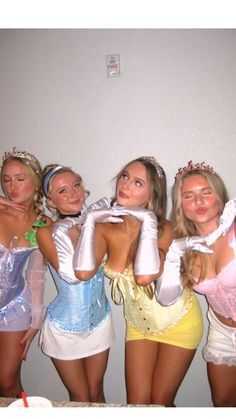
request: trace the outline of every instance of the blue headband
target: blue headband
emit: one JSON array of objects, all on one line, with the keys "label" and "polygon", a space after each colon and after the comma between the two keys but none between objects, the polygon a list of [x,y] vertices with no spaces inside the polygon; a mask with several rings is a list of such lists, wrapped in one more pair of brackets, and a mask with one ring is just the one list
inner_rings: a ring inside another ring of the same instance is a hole
[{"label": "blue headband", "polygon": [[62,166],[58,165],[59,166],[53,167],[53,168],[49,170],[44,179],[43,184],[43,191],[45,196],[48,197],[48,185],[49,181],[54,174],[59,170],[62,169]]}]

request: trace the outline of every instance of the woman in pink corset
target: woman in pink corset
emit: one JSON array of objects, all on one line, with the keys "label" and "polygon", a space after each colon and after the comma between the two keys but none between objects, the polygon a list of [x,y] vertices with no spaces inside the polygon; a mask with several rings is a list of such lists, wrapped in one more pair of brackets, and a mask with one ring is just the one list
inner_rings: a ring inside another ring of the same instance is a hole
[{"label": "woman in pink corset", "polygon": [[236,239],[235,235],[236,229],[236,199],[228,201],[227,191],[222,180],[212,168],[204,163],[194,164],[190,161],[187,166],[180,169],[176,176],[173,191],[173,216],[176,239],[197,236],[201,236],[212,253],[200,253],[188,250],[183,259],[183,269],[184,273],[180,287],[190,283],[196,292],[205,295],[209,306],[208,312],[209,326],[207,342],[203,351],[203,356],[207,363],[208,378],[211,390],[214,407],[236,407],[236,401]]}]

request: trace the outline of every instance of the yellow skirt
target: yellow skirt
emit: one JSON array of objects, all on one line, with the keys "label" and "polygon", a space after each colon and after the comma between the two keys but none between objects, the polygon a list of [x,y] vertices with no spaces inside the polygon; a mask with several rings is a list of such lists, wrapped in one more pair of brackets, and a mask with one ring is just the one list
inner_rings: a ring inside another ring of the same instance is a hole
[{"label": "yellow skirt", "polygon": [[127,321],[126,324],[126,341],[137,340],[145,339],[168,344],[188,349],[196,349],[201,341],[203,333],[203,324],[202,313],[200,305],[198,299],[195,294],[193,294],[192,303],[189,309],[184,317],[176,324],[172,327],[163,332],[149,335],[145,334],[131,326]]}]

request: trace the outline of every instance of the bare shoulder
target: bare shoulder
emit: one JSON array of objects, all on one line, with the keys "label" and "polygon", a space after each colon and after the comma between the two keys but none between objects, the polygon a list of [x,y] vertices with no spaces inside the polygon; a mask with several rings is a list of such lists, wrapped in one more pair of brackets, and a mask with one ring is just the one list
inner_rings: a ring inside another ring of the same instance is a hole
[{"label": "bare shoulder", "polygon": [[41,238],[48,237],[52,235],[52,229],[53,223],[49,223],[51,224],[42,227],[38,229],[36,234],[37,236],[37,238]]},{"label": "bare shoulder", "polygon": [[173,237],[173,226],[172,222],[166,219],[165,218],[163,225],[163,235],[167,236],[165,237],[170,237],[172,241]]}]

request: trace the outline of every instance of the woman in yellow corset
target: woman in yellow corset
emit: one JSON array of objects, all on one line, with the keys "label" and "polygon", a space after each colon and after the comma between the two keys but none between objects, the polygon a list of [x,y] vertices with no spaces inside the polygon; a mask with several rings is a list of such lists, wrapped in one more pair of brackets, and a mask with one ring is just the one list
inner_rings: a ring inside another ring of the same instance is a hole
[{"label": "woman in yellow corset", "polygon": [[202,336],[202,318],[201,311],[197,298],[190,289],[186,288],[177,302],[167,307],[158,303],[155,297],[155,280],[162,275],[165,256],[172,241],[172,228],[170,222],[165,219],[166,207],[166,177],[163,169],[153,157],[140,157],[127,164],[118,174],[116,180],[116,194],[113,205],[110,209],[95,210],[89,213],[84,222],[74,256],[74,265],[75,275],[81,280],[88,280],[95,274],[106,254],[107,256],[103,264],[105,275],[112,279],[112,296],[115,303],[123,303],[126,323],[125,368],[127,399],[128,404],[155,404],[173,407],[177,391],[191,363]]}]

